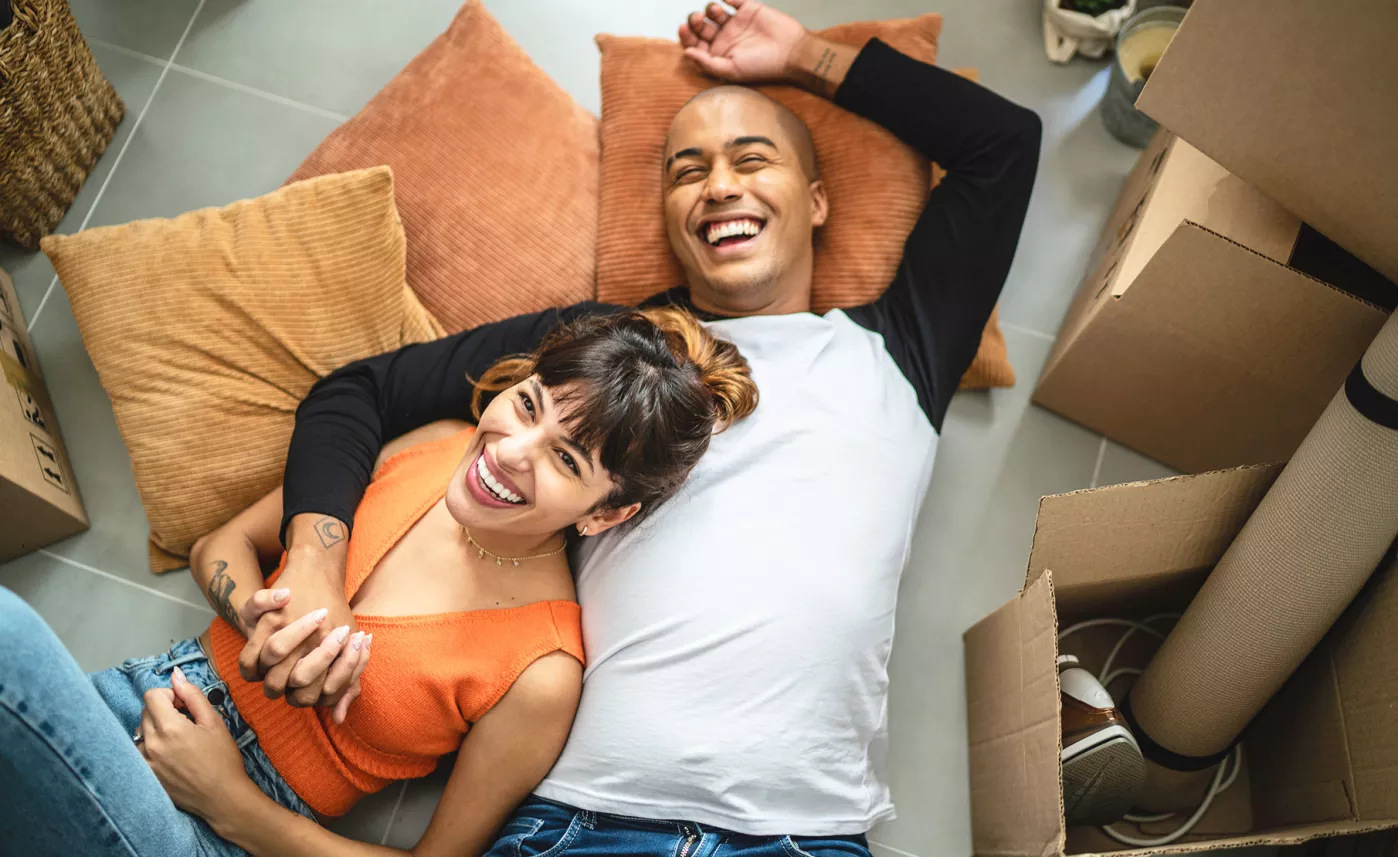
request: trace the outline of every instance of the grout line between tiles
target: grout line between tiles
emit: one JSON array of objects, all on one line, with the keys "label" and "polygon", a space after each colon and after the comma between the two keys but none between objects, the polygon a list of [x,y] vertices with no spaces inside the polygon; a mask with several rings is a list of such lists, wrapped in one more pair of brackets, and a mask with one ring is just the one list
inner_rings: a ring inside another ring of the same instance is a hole
[{"label": "grout line between tiles", "polygon": [[164,67],[170,60],[158,58],[120,45],[96,38],[86,37],[88,43],[114,52],[158,66]]},{"label": "grout line between tiles", "polygon": [[209,82],[287,106],[298,108],[316,115],[342,122],[347,121],[349,117],[334,112],[236,82],[172,62],[170,66],[172,70]]},{"label": "grout line between tiles", "polygon": [[403,803],[409,781],[403,780],[400,790],[392,811],[389,816],[384,832],[380,840],[380,845],[386,845],[394,823]]},{"label": "grout line between tiles", "polygon": [[295,107],[320,116],[343,122],[348,120],[347,116],[296,100],[211,74],[197,69],[155,57],[98,39],[88,39],[88,43],[152,64],[163,66],[169,65],[171,70],[228,88],[288,106]]},{"label": "grout line between tiles", "polygon": [[903,857],[919,857],[919,855],[885,844],[869,838],[869,844],[894,853]]},{"label": "grout line between tiles", "polygon": [[[111,169],[101,184],[93,201],[77,230],[81,231],[86,228],[96,210],[107,188],[118,170],[125,153],[136,136],[140,126],[169,70],[191,30],[193,25],[206,0],[199,0],[198,5],[186,26],[169,59],[165,64],[156,83],[131,128],[130,132],[117,153]],[[28,322],[31,334],[43,310],[46,306],[59,280],[56,272],[43,297]]]},{"label": "grout line between tiles", "polygon": [[1015,323],[1002,320],[1000,322],[1001,327],[1021,334],[1049,341],[1055,341],[1056,337],[1054,335],[1040,331]]},{"label": "grout line between tiles", "polygon": [[87,564],[53,552],[47,549],[40,548],[37,552],[60,562],[127,586],[140,590],[148,594],[206,612],[213,614],[213,610],[206,604],[198,604],[127,579]]},{"label": "grout line between tiles", "polygon": [[1108,442],[1106,437],[1103,436],[1098,450],[1091,480],[1090,488],[1094,489],[1099,487],[1099,483],[1100,475]]}]

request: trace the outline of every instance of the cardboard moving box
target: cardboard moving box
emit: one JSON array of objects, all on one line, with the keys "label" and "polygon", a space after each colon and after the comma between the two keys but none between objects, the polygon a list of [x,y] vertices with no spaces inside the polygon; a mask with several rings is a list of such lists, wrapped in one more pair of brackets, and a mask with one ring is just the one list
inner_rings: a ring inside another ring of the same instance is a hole
[{"label": "cardboard moving box", "polygon": [[[1066,828],[1062,813],[1057,631],[1084,618],[1144,616],[1184,609],[1280,472],[1280,465],[1264,465],[1045,497],[1041,502],[1023,591],[965,634],[973,853],[1043,857],[1129,850],[1094,828]],[[1191,835],[1172,845],[1129,852],[1171,854],[1265,843],[1292,843],[1320,837],[1398,826],[1398,663],[1398,562],[1390,558],[1320,645],[1244,733],[1244,771],[1232,788],[1218,798]],[[1151,826],[1146,836],[1170,832],[1177,821]]]},{"label": "cardboard moving box", "polygon": [[1289,459],[1397,302],[1398,288],[1187,144],[1163,131],[1148,147],[1127,180],[1035,390],[1032,400],[1185,473]]},{"label": "cardboard moving box", "polygon": [[36,359],[11,279],[0,269],[0,481],[0,561],[5,561],[86,529],[88,522]]},{"label": "cardboard moving box", "polygon": [[1138,100],[1138,108],[1246,181],[1262,190],[1393,280],[1398,279],[1398,173],[1393,166],[1398,150],[1398,4],[1390,0],[1289,0],[1196,0]]}]

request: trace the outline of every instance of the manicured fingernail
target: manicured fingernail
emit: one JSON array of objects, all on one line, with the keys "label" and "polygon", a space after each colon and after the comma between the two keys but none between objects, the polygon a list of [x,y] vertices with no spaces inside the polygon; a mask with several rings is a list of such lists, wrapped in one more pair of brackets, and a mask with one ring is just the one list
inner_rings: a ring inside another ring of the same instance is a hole
[{"label": "manicured fingernail", "polygon": [[182,685],[186,683],[187,679],[180,668],[177,666],[172,669],[172,682],[176,685]]},{"label": "manicured fingernail", "polygon": [[369,649],[373,638],[373,634],[367,634],[363,641],[363,649]]},{"label": "manicured fingernail", "polygon": [[309,615],[312,622],[317,624],[324,620],[328,614],[328,608],[321,608],[314,611]]},{"label": "manicured fingernail", "polygon": [[346,624],[337,628],[333,633],[336,643],[343,643],[349,634],[349,628]]},{"label": "manicured fingernail", "polygon": [[356,651],[360,650],[365,641],[365,636],[363,632],[356,632],[351,641],[352,650]]},{"label": "manicured fingernail", "polygon": [[286,600],[291,594],[290,589],[286,588],[281,588],[273,591],[272,598],[275,602],[280,602]]}]

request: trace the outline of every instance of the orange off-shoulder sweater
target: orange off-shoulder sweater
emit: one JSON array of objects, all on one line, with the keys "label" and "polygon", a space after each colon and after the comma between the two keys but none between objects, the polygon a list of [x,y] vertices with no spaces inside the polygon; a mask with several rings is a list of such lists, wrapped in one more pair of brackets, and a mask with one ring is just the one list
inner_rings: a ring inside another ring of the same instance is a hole
[{"label": "orange off-shoulder sweater", "polygon": [[[397,780],[423,776],[433,770],[439,757],[458,749],[469,728],[501,698],[524,669],[544,655],[561,650],[583,660],[579,605],[568,601],[547,601],[511,608],[410,616],[355,615],[360,629],[374,634],[371,660],[361,679],[362,692],[342,725],[333,724],[326,710],[291,707],[285,700],[267,700],[260,685],[241,680],[236,659],[246,640],[220,617],[211,625],[212,657],[242,717],[252,726],[264,751],[287,783],[319,814],[342,815],[360,799]],[[371,483],[357,511],[348,550],[345,597],[350,600],[382,558],[444,494],[448,482],[471,440],[472,428],[451,437],[408,449],[388,460]]]}]

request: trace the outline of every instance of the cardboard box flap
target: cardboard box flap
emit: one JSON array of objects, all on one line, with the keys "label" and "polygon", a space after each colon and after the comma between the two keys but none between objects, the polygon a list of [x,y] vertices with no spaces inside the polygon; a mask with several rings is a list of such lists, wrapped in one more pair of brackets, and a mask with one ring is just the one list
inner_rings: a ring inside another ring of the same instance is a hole
[{"label": "cardboard box flap", "polygon": [[1118,296],[1125,293],[1144,267],[1182,223],[1195,223],[1279,263],[1286,264],[1301,228],[1301,220],[1182,140],[1169,138],[1164,151],[1164,161],[1153,184],[1142,202],[1134,238],[1122,260],[1112,293]]},{"label": "cardboard box flap", "polygon": [[1398,110],[1382,108],[1398,89],[1398,64],[1393,61],[1393,34],[1398,31],[1398,5],[1389,0],[1350,0],[1344,3],[1276,3],[1271,0],[1197,0],[1137,100],[1138,108],[1395,281],[1398,275],[1398,170],[1392,169],[1394,140],[1398,139]]},{"label": "cardboard box flap", "polygon": [[1163,591],[1204,573],[1217,562],[1279,473],[1282,465],[1272,464],[1086,490],[1041,499],[1026,577],[1031,584],[1049,569],[1054,569],[1058,608],[1066,614],[1111,612],[1120,593],[1129,591],[1133,600],[1141,601],[1147,579],[1156,579]]},{"label": "cardboard box flap", "polygon": [[964,634],[967,692],[972,828],[976,854],[1012,857],[1042,857],[1062,853],[1063,839],[1061,783],[1059,776],[1060,735],[1057,672],[1057,620],[1054,608],[1052,573],[1044,572],[1020,594]]}]

